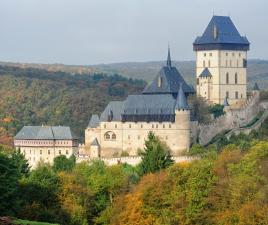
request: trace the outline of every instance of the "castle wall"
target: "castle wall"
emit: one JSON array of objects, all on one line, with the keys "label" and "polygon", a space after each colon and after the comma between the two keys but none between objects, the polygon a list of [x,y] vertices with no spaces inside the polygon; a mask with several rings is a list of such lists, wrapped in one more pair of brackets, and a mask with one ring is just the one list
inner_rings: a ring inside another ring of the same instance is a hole
[{"label": "castle wall", "polygon": [[[165,142],[171,151],[172,155],[179,155],[183,151],[188,150],[190,146],[190,113],[188,110],[184,111],[177,111],[175,122],[120,122],[116,121],[106,122],[100,122],[100,138],[98,139],[100,146],[100,153],[101,157],[111,157],[120,156],[123,151],[127,153],[132,156],[136,156],[139,149],[144,149],[145,141],[148,137],[149,132],[153,132],[161,141]],[[96,134],[92,134],[93,130],[87,129],[87,134],[85,138],[90,139],[85,141],[89,146],[91,142],[88,140],[92,140],[90,134],[94,137],[96,137]]]},{"label": "castle wall", "polygon": [[199,143],[203,145],[205,145],[209,143],[216,134],[218,134],[224,131],[231,130],[231,129],[240,127],[245,126],[250,123],[259,112],[260,111],[259,96],[259,92],[253,92],[253,94],[247,101],[243,106],[242,108],[238,109],[232,109],[232,108],[226,112],[226,114],[214,120],[213,123],[207,124],[200,124],[198,128],[198,135]]},{"label": "castle wall", "polygon": [[[122,163],[127,163],[127,164],[135,166],[139,164],[141,161],[142,160],[140,156],[130,156],[128,157],[118,157],[108,158],[102,157],[98,159],[102,160],[106,165],[110,166],[115,165]],[[200,159],[198,157],[184,156],[176,156],[171,158],[176,162],[174,163],[189,162]],[[89,156],[85,155],[78,155],[77,159],[77,163],[83,162],[84,161],[88,161],[86,162],[90,163],[92,159]]]}]

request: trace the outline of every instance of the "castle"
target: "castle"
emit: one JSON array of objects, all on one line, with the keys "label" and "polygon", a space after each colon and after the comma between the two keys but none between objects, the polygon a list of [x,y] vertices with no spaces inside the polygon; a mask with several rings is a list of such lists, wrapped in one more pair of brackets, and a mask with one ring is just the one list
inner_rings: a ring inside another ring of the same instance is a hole
[{"label": "castle", "polygon": [[[187,102],[187,97],[195,92],[193,88],[186,83],[176,68],[172,65],[169,49],[166,65],[160,71],[155,78],[152,83],[148,85],[140,95],[129,95],[125,101],[110,102],[100,116],[96,115],[92,115],[91,119],[85,131],[85,149],[89,149],[91,157],[109,157],[126,152],[130,155],[137,155],[137,151],[144,148],[144,141],[150,131],[154,133],[167,144],[173,155],[180,155],[181,152],[189,149],[196,136],[198,123],[191,116],[190,109]],[[237,30],[229,17],[221,16],[213,16],[202,36],[196,38],[193,44],[193,48],[196,53],[196,90],[197,94],[205,99],[211,104],[229,104],[234,108],[242,108],[247,101],[247,75],[246,71],[247,63],[247,52],[249,49],[249,43],[246,37],[242,37]]]},{"label": "castle", "polygon": [[[221,16],[213,16],[202,36],[196,38],[193,44],[193,48],[196,53],[196,90],[191,86],[187,84],[177,69],[172,64],[169,48],[166,64],[161,69],[152,82],[146,86],[141,94],[129,95],[124,101],[113,101],[108,104],[100,116],[93,114],[85,131],[85,144],[79,147],[78,159],[85,155],[89,158],[113,158],[124,155],[137,156],[138,152],[144,148],[144,142],[151,131],[167,145],[173,156],[180,156],[183,151],[187,151],[193,143],[198,140],[200,144],[206,145],[218,133],[247,125],[260,112],[259,91],[257,85],[249,97],[247,90],[247,53],[250,44],[246,37],[241,36],[229,17]],[[67,137],[69,145],[65,147],[67,140],[58,140],[54,137],[45,141],[50,144],[56,143],[60,145],[38,146],[43,143],[44,137],[39,135],[32,139],[31,131],[27,132],[24,127],[16,136],[14,142],[15,147],[23,149],[26,156],[32,160],[33,155],[30,154],[34,147],[41,153],[40,147],[45,147],[46,157],[53,146],[55,151],[49,156],[53,158],[64,150],[77,154],[77,140],[71,134]],[[195,94],[202,97],[210,104],[222,104],[226,113],[209,124],[199,124],[191,114],[191,110],[188,104],[187,98]],[[25,133],[29,135],[21,135]]]}]

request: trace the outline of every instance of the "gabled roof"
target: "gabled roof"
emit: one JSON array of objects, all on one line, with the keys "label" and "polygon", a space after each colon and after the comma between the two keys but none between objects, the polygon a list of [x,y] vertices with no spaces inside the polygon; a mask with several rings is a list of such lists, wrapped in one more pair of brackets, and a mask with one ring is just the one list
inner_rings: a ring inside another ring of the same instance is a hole
[{"label": "gabled roof", "polygon": [[99,126],[99,124],[100,120],[98,115],[97,114],[93,114],[91,117],[91,118],[88,125],[89,128],[95,128]]},{"label": "gabled roof", "polygon": [[200,77],[212,77],[212,76],[208,68],[205,68],[201,73],[199,76]]},{"label": "gabled roof", "polygon": [[129,95],[125,101],[124,103],[122,115],[161,115],[174,114],[175,99],[174,99],[172,95],[168,94],[148,95]]},{"label": "gabled roof", "polygon": [[228,49],[226,50],[237,49],[248,50],[249,48],[249,44],[250,44],[246,37],[240,35],[238,31],[232,21],[230,17],[224,16],[213,16],[202,36],[197,37],[193,44],[194,46],[194,50],[204,50],[201,48],[205,48],[208,47],[208,49]]},{"label": "gabled roof", "polygon": [[100,146],[98,141],[96,137],[91,144],[91,146]]},{"label": "gabled roof", "polygon": [[257,83],[255,82],[253,89],[253,90],[257,91],[260,90],[260,89]]},{"label": "gabled roof", "polygon": [[[144,89],[143,94],[177,94],[181,83],[183,84],[183,88],[184,92],[188,94],[193,93],[193,91],[191,87],[186,83],[181,75],[175,67],[163,67],[158,74],[151,84],[147,85],[148,86]],[[161,85],[159,85],[159,80],[161,83]]]},{"label": "gabled roof", "polygon": [[142,93],[145,94],[177,94],[181,83],[183,85],[183,89],[186,94],[194,93],[194,91],[185,81],[177,69],[171,65],[170,49],[168,49],[167,65],[161,68],[161,69],[151,84],[147,85]]},{"label": "gabled roof", "polygon": [[70,127],[62,126],[24,126],[17,134],[14,139],[21,140],[69,140],[78,139],[71,131]]},{"label": "gabled roof", "polygon": [[180,87],[176,101],[175,109],[176,108],[178,110],[189,110],[189,105],[188,105],[186,97],[182,87],[182,84]]},{"label": "gabled roof", "polygon": [[[122,118],[121,118],[123,103],[125,101],[111,101],[106,107],[104,111],[102,113],[100,117],[100,121],[111,121],[109,120],[116,121],[121,121]],[[112,114],[112,118],[110,118],[111,112]]]}]

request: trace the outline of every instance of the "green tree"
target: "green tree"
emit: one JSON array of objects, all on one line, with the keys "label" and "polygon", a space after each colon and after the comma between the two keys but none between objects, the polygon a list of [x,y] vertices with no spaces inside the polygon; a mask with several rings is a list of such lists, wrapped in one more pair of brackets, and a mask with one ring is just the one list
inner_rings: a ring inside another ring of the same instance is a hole
[{"label": "green tree", "polygon": [[18,209],[20,204],[19,199],[17,193],[18,193],[18,189],[19,179],[20,179],[22,175],[20,169],[16,163],[16,161],[12,159],[12,158],[0,151],[0,216],[7,215],[14,215],[15,213]]},{"label": "green tree", "polygon": [[225,113],[223,109],[224,109],[224,106],[219,104],[216,104],[214,105],[209,108],[209,111],[212,115],[213,113],[214,118],[220,117],[221,115],[225,115],[223,114]]},{"label": "green tree", "polygon": [[68,159],[65,155],[61,155],[54,158],[53,169],[53,170],[57,172],[64,171],[71,171],[75,165],[76,159],[74,155],[73,155],[69,158]]},{"label": "green tree", "polygon": [[172,164],[173,164],[173,161],[171,157],[170,152],[166,149],[165,148],[164,144],[160,142],[160,140],[151,132],[148,134],[148,138],[145,142],[145,148],[143,152],[141,153],[142,161],[140,164],[140,172],[141,174],[152,173],[160,170],[166,168]]}]

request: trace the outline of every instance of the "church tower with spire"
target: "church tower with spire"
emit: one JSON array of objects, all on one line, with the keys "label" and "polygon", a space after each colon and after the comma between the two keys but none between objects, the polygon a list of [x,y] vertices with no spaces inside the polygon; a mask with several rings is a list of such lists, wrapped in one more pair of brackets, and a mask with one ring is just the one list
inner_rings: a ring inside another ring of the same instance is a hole
[{"label": "church tower with spire", "polygon": [[247,53],[250,44],[246,37],[240,35],[230,17],[224,16],[213,16],[202,36],[196,38],[193,44],[193,48],[196,53],[196,84],[197,82],[196,90],[198,95],[205,98],[210,104],[223,104],[226,97],[231,107],[232,106],[240,107],[247,99]]}]

